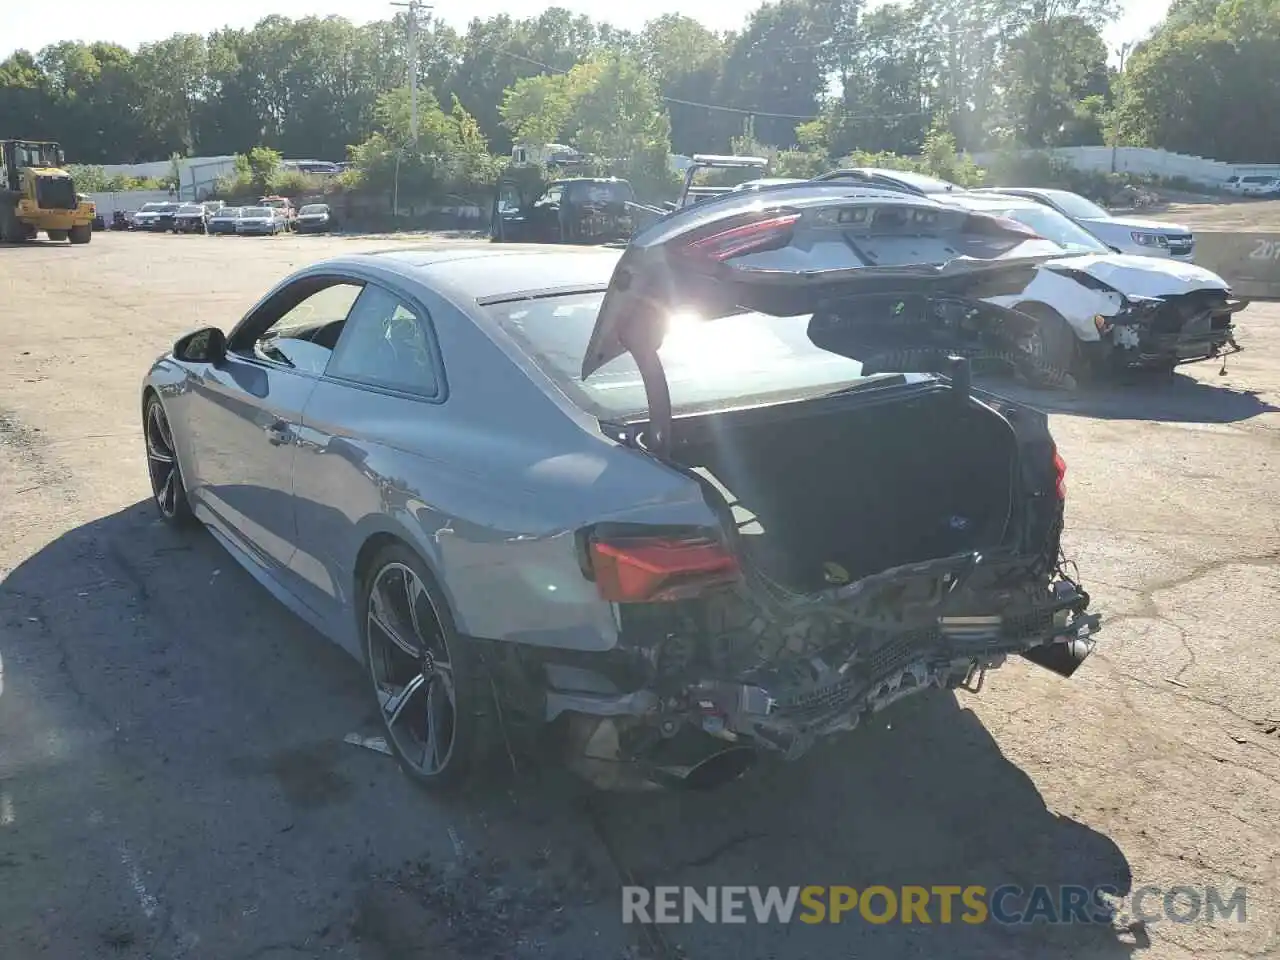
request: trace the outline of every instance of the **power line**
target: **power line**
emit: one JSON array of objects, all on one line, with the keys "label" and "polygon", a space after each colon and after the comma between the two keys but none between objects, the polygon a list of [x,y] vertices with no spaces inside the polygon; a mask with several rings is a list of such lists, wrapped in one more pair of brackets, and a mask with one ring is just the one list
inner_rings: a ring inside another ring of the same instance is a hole
[{"label": "power line", "polygon": [[[675,104],[737,115],[800,121],[806,122],[821,119],[822,115],[804,115],[781,113],[695,101],[660,95],[662,101],[669,104]],[[905,119],[931,115],[932,111],[919,110],[893,114],[871,114],[859,116],[841,116],[845,120],[859,122],[864,121]],[[566,75],[569,71],[554,67],[528,57],[508,51],[499,49],[496,53],[526,62],[556,75]]]}]

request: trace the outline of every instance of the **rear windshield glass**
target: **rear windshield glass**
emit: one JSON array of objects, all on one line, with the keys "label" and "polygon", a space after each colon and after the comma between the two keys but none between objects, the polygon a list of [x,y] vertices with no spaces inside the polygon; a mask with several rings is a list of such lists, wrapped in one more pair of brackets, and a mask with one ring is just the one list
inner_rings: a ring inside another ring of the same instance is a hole
[{"label": "rear windshield glass", "polygon": [[[776,318],[754,312],[707,321],[688,316],[674,316],[660,354],[668,378],[674,410],[735,405],[778,394],[820,392],[861,380],[861,363],[817,348],[807,337],[807,316]],[[629,353],[610,362],[583,382],[579,372],[604,293],[585,293],[487,306],[491,316],[574,402],[595,417],[620,418],[646,411],[646,398],[640,375]]]}]

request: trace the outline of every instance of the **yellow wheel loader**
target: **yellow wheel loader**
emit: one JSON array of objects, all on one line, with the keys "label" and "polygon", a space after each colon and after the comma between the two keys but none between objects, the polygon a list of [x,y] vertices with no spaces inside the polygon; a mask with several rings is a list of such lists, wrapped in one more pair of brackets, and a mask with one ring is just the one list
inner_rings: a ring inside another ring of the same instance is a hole
[{"label": "yellow wheel loader", "polygon": [[0,140],[0,242],[21,242],[35,239],[39,232],[44,232],[50,240],[81,244],[90,242],[96,213],[95,204],[77,193],[72,177],[64,168],[65,160],[62,149],[58,143],[36,141]]}]

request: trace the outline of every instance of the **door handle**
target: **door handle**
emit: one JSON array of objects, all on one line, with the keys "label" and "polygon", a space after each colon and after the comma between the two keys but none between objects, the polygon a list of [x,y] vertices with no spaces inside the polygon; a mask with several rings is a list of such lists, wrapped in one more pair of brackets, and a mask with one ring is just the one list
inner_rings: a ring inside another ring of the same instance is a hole
[{"label": "door handle", "polygon": [[268,442],[276,446],[283,445],[291,442],[293,435],[287,423],[283,421],[276,421],[264,429],[267,435]]}]

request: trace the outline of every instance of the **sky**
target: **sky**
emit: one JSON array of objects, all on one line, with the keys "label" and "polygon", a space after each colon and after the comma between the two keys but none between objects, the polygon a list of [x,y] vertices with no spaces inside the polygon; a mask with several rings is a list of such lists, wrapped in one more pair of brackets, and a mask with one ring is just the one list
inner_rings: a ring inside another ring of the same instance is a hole
[{"label": "sky", "polygon": [[[170,0],[137,0],[116,4],[95,0],[63,0],[57,5],[58,15],[52,18],[42,4],[19,0],[0,0],[0,58],[19,48],[35,50],[62,40],[111,41],[131,48],[181,32],[205,34],[223,27],[248,27],[272,12],[289,17],[340,15],[358,23],[387,18],[395,10],[387,0],[208,0],[192,3],[174,3]],[[504,12],[518,19],[535,16],[551,5],[559,5],[626,29],[638,29],[645,21],[669,12],[685,13],[715,30],[738,29],[758,3],[720,0],[657,0],[631,7],[604,0],[466,0],[435,0],[434,15],[460,29],[473,17],[485,18]],[[1166,13],[1170,0],[1121,0],[1123,15],[1105,34],[1112,49],[1124,42],[1142,38]]]}]

